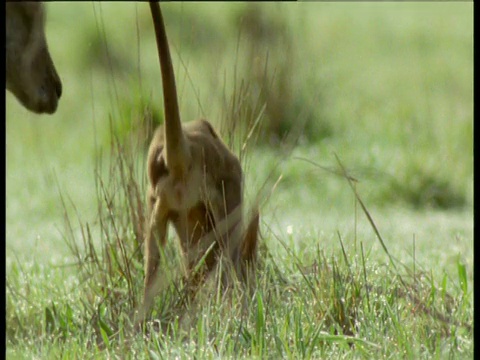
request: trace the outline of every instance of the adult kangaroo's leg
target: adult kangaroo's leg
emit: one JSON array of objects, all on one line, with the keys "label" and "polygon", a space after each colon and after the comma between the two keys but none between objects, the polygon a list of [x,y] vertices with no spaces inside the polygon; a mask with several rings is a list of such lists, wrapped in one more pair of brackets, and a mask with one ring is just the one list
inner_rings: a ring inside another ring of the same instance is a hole
[{"label": "adult kangaroo's leg", "polygon": [[56,110],[62,93],[62,84],[49,52],[45,35],[45,21],[44,6],[42,2],[6,2],[6,89],[13,93],[23,106],[32,112],[53,114]]}]

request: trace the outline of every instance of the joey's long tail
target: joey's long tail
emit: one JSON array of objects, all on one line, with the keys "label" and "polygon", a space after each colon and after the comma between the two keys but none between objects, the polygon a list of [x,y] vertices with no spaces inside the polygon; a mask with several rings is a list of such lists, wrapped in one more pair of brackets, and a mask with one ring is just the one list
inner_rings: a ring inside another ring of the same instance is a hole
[{"label": "joey's long tail", "polygon": [[158,1],[149,1],[154,26],[159,57],[163,86],[165,125],[165,140],[166,162],[167,168],[176,176],[182,177],[186,174],[187,160],[190,155],[182,129],[180,118],[176,87],[174,74],[165,27],[163,19]]}]

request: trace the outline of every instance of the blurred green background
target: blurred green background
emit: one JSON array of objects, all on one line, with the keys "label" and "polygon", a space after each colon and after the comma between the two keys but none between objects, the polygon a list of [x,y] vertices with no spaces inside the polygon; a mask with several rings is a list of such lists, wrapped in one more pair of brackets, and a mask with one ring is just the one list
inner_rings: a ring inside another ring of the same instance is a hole
[{"label": "blurred green background", "polygon": [[[334,152],[358,181],[357,188],[388,242],[389,249],[400,258],[410,256],[412,237],[416,237],[417,259],[433,266],[447,267],[460,255],[472,270],[473,258],[473,3],[462,2],[316,3],[182,3],[162,5],[174,63],[183,122],[203,116],[219,126],[229,120],[228,108],[233,94],[243,94],[245,112],[255,116],[265,104],[260,135],[250,150],[246,177],[246,195],[250,200],[265,182],[268,190],[280,175],[284,175],[263,210],[263,228],[283,236],[292,236],[298,246],[317,240],[325,248],[338,246],[337,231],[348,236],[356,231],[376,245],[370,226],[355,221],[355,199],[345,180],[297,158],[303,157],[329,168],[337,167]],[[11,94],[6,93],[6,233],[7,265],[16,258],[42,262],[59,262],[68,251],[62,239],[63,215],[59,192],[70,198],[68,208],[83,220],[92,220],[97,206],[94,183],[95,162],[101,148],[107,158],[112,126],[127,140],[134,132],[148,145],[150,125],[162,122],[161,80],[150,12],[146,3],[48,2],[46,27],[49,47],[65,88],[56,114],[40,116],[25,111]],[[145,154],[140,152],[138,161],[145,161]]]}]

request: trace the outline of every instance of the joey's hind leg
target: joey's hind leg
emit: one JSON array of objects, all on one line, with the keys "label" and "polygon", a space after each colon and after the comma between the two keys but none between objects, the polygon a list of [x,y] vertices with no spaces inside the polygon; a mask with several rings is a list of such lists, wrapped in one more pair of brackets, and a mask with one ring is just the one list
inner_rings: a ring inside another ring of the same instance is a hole
[{"label": "joey's hind leg", "polygon": [[144,308],[145,314],[150,308],[160,285],[158,273],[158,266],[160,262],[160,252],[159,245],[164,246],[167,238],[167,218],[165,214],[162,214],[160,200],[157,200],[152,211],[145,241],[145,268],[144,291]]}]

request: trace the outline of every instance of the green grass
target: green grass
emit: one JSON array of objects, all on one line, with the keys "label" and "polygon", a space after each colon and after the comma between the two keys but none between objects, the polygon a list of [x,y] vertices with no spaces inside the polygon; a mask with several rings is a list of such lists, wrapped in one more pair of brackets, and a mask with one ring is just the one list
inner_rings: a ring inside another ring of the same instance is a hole
[{"label": "green grass", "polygon": [[[259,117],[259,126],[242,156],[246,177],[245,195],[249,206],[260,193],[262,242],[255,291],[247,295],[237,288],[224,297],[213,278],[194,304],[182,308],[177,301],[183,285],[176,278],[180,261],[173,234],[167,247],[166,282],[144,335],[131,331],[132,314],[141,299],[143,275],[140,229],[146,181],[144,165],[151,125],[163,121],[159,67],[148,6],[143,3],[47,3],[47,35],[51,52],[64,84],[64,93],[55,116],[38,116],[29,113],[6,93],[6,181],[7,357],[12,359],[103,358],[473,358],[473,3],[340,3],[262,4],[252,8],[244,4],[165,4],[163,8],[175,67],[183,122],[203,115],[217,125],[238,154],[240,150],[243,126]],[[335,153],[349,174],[359,181],[354,186],[372,219],[370,222],[340,169]]]}]

